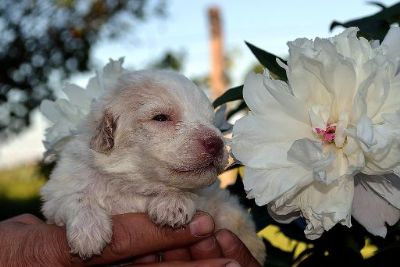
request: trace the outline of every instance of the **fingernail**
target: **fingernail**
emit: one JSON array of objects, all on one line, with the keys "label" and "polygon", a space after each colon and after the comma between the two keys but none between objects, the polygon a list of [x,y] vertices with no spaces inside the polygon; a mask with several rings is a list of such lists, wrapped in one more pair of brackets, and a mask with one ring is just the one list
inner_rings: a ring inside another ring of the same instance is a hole
[{"label": "fingernail", "polygon": [[225,267],[241,267],[238,263],[234,262],[230,262],[226,264]]},{"label": "fingernail", "polygon": [[214,248],[215,248],[216,242],[215,238],[212,236],[208,238],[206,238],[204,239],[194,245],[193,245],[192,249],[193,248],[203,251],[208,251]]},{"label": "fingernail", "polygon": [[214,229],[214,223],[212,219],[208,214],[204,213],[197,213],[192,220],[189,225],[190,231],[193,236],[199,237],[206,236],[212,233]]}]

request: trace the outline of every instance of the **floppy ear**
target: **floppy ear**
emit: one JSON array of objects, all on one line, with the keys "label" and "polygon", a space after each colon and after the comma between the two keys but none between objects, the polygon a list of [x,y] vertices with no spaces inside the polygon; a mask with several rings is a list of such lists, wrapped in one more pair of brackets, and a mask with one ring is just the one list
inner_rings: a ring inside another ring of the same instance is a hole
[{"label": "floppy ear", "polygon": [[118,118],[115,117],[110,110],[106,109],[102,118],[96,130],[95,135],[91,139],[90,144],[90,148],[100,153],[107,153],[113,149],[114,145],[114,141],[115,133],[117,126],[117,122]]}]

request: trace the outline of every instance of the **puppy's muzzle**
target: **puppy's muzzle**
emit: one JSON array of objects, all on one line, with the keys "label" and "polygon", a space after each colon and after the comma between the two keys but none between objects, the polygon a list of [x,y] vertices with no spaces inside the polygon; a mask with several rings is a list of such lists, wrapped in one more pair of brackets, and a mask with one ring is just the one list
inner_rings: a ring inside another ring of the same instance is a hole
[{"label": "puppy's muzzle", "polygon": [[223,153],[224,145],[223,141],[220,137],[216,136],[210,136],[201,140],[201,143],[203,147],[205,152],[214,157],[217,157],[222,155]]}]

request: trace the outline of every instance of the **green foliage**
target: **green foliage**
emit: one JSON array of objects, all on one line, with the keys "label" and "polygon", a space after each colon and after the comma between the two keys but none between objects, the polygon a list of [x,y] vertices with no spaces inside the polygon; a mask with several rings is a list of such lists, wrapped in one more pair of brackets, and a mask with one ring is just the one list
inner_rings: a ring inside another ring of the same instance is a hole
[{"label": "green foliage", "polygon": [[[287,82],[287,76],[285,70],[276,62],[279,60],[286,65],[286,61],[281,58],[276,56],[273,54],[259,48],[247,42],[245,42],[249,49],[250,49],[261,65],[268,69],[273,77]],[[213,103],[214,109],[228,102],[239,100],[243,100],[243,84],[229,89],[222,95],[216,99]],[[244,102],[239,106],[240,108],[235,108],[235,112],[231,112],[229,117],[242,110],[248,107],[246,105]]]},{"label": "green foliage", "polygon": [[53,99],[53,92],[49,86],[49,77],[56,72],[61,78],[65,78],[74,73],[88,70],[90,62],[89,58],[91,49],[99,39],[115,37],[122,32],[130,30],[150,16],[162,14],[164,9],[164,0],[133,0],[125,1],[121,0],[107,1],[65,0],[61,1],[45,0],[38,1],[24,0],[19,1],[9,0],[1,0],[0,5],[0,141],[11,134],[21,131],[30,121],[30,112],[38,106],[43,99]]},{"label": "green foliage", "polygon": [[34,164],[29,166],[23,166],[0,171],[0,220],[24,213],[31,213],[41,217],[40,210],[40,205],[39,190],[46,180],[40,173],[40,168]]},{"label": "green foliage", "polygon": [[286,65],[286,61],[279,57],[273,54],[259,48],[247,42],[245,42],[248,47],[252,52],[259,62],[261,64],[266,68],[272,73],[278,77],[276,78],[285,81],[287,81],[287,76],[285,70],[280,67],[277,62],[278,59]]},{"label": "green foliage", "polygon": [[181,71],[183,68],[183,64],[185,57],[185,53],[181,52],[167,51],[162,57],[156,60],[149,66],[150,68],[161,69],[168,69],[176,71]]},{"label": "green foliage", "polygon": [[360,30],[359,35],[364,37],[370,40],[378,40],[382,41],[387,32],[392,24],[400,22],[400,3],[395,4],[390,7],[386,7],[382,4],[377,2],[369,2],[381,8],[382,10],[370,16],[363,17],[359,19],[352,20],[342,23],[335,21],[333,21],[330,27],[331,30],[338,26],[349,27],[358,27]]},{"label": "green foliage", "polygon": [[216,108],[228,102],[232,101],[239,100],[243,99],[243,85],[241,85],[227,90],[224,94],[217,98],[213,103],[214,108]]}]

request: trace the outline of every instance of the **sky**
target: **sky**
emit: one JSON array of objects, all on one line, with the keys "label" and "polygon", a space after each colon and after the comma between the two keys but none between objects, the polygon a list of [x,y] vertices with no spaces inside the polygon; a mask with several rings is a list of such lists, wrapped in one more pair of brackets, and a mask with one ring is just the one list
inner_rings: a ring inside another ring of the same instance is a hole
[{"label": "sky", "polygon": [[[220,7],[222,17],[225,52],[233,54],[233,64],[232,71],[233,85],[237,85],[243,82],[245,75],[256,61],[243,42],[247,41],[279,56],[287,55],[287,42],[302,37],[310,38],[331,36],[340,32],[340,27],[330,33],[329,27],[333,19],[342,22],[375,13],[379,8],[361,0],[281,0],[277,1],[263,0],[199,0],[195,1],[173,0],[167,0],[167,17],[163,19],[152,19],[132,31],[124,32],[118,40],[100,42],[96,45],[92,55],[93,66],[98,69],[107,62],[109,58],[125,57],[125,66],[131,69],[142,69],[169,50],[186,53],[183,74],[189,77],[196,77],[208,74],[210,65],[209,38],[209,30],[207,16],[207,9],[212,6]],[[44,149],[41,142],[47,122],[36,111],[33,125],[26,131],[0,146],[0,168],[7,168],[15,165],[40,159]],[[70,80],[84,87],[91,73],[74,75]],[[390,6],[398,1],[380,0],[385,5]]]}]

